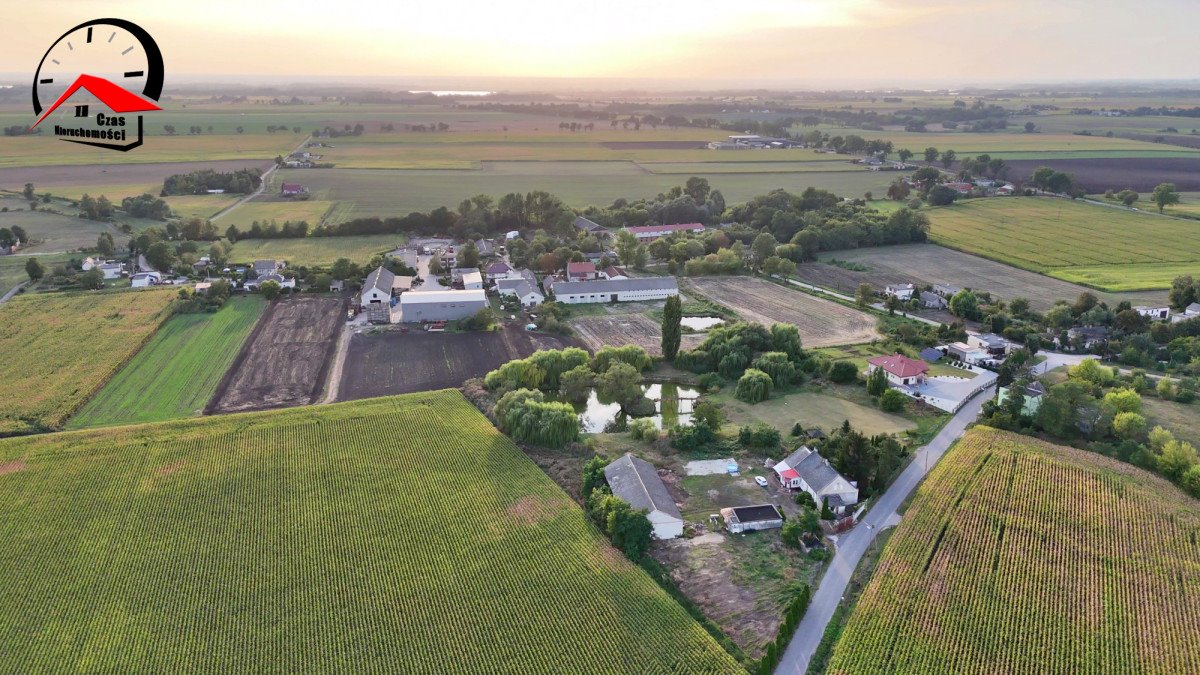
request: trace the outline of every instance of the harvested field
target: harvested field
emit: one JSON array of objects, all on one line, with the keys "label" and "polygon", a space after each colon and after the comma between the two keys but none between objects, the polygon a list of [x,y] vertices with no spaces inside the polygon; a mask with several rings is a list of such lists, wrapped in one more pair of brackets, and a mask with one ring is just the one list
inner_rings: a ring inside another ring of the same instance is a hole
[{"label": "harvested field", "polygon": [[793,291],[764,280],[750,277],[702,277],[688,279],[686,283],[711,300],[729,308],[746,320],[769,326],[775,323],[789,323],[797,326],[805,347],[817,347],[868,342],[879,337],[875,327],[876,320],[869,314],[797,291]]},{"label": "harvested field", "polygon": [[459,387],[468,379],[479,377],[511,360],[528,356],[538,349],[558,349],[572,345],[569,340],[545,334],[528,332],[512,324],[497,332],[433,333],[418,330],[405,333],[395,330],[372,334],[356,333],[351,338],[338,392],[338,401]]},{"label": "harvested field", "polygon": [[667,149],[672,150],[705,149],[710,141],[706,140],[661,140],[659,141],[612,141],[599,143],[603,147],[616,150],[644,150]]},{"label": "harvested field", "polygon": [[1192,157],[1134,157],[1124,158],[1005,160],[1010,167],[1009,180],[1025,181],[1038,167],[1045,166],[1071,174],[1088,192],[1099,193],[1111,188],[1117,190],[1129,188],[1142,192],[1151,191],[1157,184],[1165,182],[1175,183],[1178,189],[1186,191],[1200,190],[1200,156]]},{"label": "harvested field", "polygon": [[257,410],[315,403],[321,393],[329,363],[335,349],[348,301],[344,298],[330,297],[298,297],[277,301],[267,310],[219,385],[205,413],[219,413]]},{"label": "harvested field", "polygon": [[[171,175],[206,169],[223,172],[251,167],[266,170],[273,162],[269,159],[241,159],[237,160],[108,164],[77,164],[73,165],[0,168],[0,189],[20,191],[26,182],[33,182],[38,192],[48,191],[58,194],[54,188],[80,188],[63,195],[70,196],[87,191],[87,186],[144,186],[156,194],[161,188],[163,180]],[[108,194],[109,199],[116,199],[130,194]],[[104,194],[103,190],[90,191],[93,196]]]},{"label": "harvested field", "polygon": [[[661,356],[661,323],[643,314],[612,314],[610,315],[582,316],[572,320],[571,325],[587,348],[594,351],[606,346],[635,345],[641,347],[654,356]],[[703,341],[704,334],[684,333],[681,338],[681,350],[693,349]]]},{"label": "harvested field", "polygon": [[796,275],[800,280],[852,294],[859,283],[869,283],[880,289],[892,283],[945,284],[991,292],[996,297],[1007,300],[1017,297],[1028,298],[1034,310],[1043,311],[1051,307],[1055,300],[1074,300],[1081,292],[1091,292],[1112,305],[1126,299],[1135,304],[1160,304],[1166,300],[1166,291],[1149,291],[1126,293],[1110,293],[1098,291],[958,251],[931,244],[908,245],[868,248],[822,254],[823,259],[834,258],[867,266],[870,270],[866,272],[851,271],[822,262],[799,265]]}]

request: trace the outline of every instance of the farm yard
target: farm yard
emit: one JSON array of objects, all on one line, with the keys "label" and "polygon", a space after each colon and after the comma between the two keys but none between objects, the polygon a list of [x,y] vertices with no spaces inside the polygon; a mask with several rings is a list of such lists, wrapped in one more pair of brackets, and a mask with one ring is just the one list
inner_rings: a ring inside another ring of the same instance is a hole
[{"label": "farm yard", "polygon": [[761,279],[750,277],[696,277],[687,279],[686,287],[695,289],[701,295],[732,310],[745,320],[769,326],[775,323],[789,323],[797,326],[805,347],[817,347],[868,342],[878,337],[875,319],[869,314],[800,292],[791,290]]},{"label": "farm yard", "polygon": [[[819,254],[821,262],[800,264],[795,276],[803,281],[852,295],[860,283],[869,283],[878,290],[895,283],[915,283],[921,285],[943,284],[989,292],[1000,299],[1027,298],[1035,311],[1046,311],[1058,300],[1073,301],[1080,293],[1091,292],[1115,306],[1119,301],[1128,300],[1135,304],[1156,304],[1166,301],[1166,291],[1146,291],[1123,293],[1098,292],[1085,287],[933,244],[912,244],[906,245],[865,248]],[[866,267],[868,271],[855,271],[826,262],[834,259]]]},{"label": "farm yard", "polygon": [[12,355],[0,380],[0,436],[58,428],[127,361],[132,357],[170,315],[170,306],[176,295],[173,289],[149,289],[136,291],[17,296],[0,306],[0,353]]},{"label": "farm yard", "polygon": [[981,199],[930,210],[931,239],[936,243],[1032,271],[1074,282],[1081,281],[1074,268],[1085,270],[1082,276],[1098,289],[1117,292],[1169,288],[1173,273],[1181,269],[1193,269],[1200,274],[1200,232],[1192,221],[1075,202],[1067,199],[1015,197],[1000,199]]},{"label": "farm yard", "polygon": [[551,672],[570,662],[572,672],[744,672],[701,626],[648,576],[605,541],[577,505],[457,392],[444,391],[371,401],[14,439],[0,440],[0,518],[6,525],[0,559],[17,560],[0,579],[0,669],[46,671],[83,663],[98,671],[212,672],[283,667],[301,670],[412,673]]},{"label": "farm yard", "polygon": [[315,403],[322,391],[331,358],[336,347],[348,304],[344,297],[292,297],[273,302],[262,317],[218,386],[205,412],[226,413],[310,404]]},{"label": "farm yard", "polygon": [[[612,313],[606,314],[580,316],[571,320],[571,326],[588,349],[595,351],[606,345],[635,345],[644,349],[653,356],[662,356],[661,343],[662,338],[661,323],[641,313]],[[700,333],[683,333],[681,337],[681,350],[693,349],[701,343],[705,336]]]},{"label": "farm yard", "polygon": [[1049,444],[985,427],[976,427],[946,455],[918,491],[840,637],[827,673],[1093,672],[1197,672],[1200,668],[1200,601],[1195,571],[1200,559],[1195,540],[1200,513],[1196,502],[1162,479],[1097,454]]},{"label": "farm yard", "polygon": [[92,398],[68,421],[67,428],[74,429],[96,426],[161,421],[200,414],[213,395],[218,384],[267,306],[259,296],[231,297],[220,310],[214,313],[179,314],[168,319],[145,346]]},{"label": "farm yard", "polygon": [[357,333],[351,337],[338,391],[339,401],[459,387],[468,379],[479,377],[511,360],[526,357],[539,349],[560,349],[572,345],[569,340],[546,334],[525,331],[518,326],[507,325],[503,330],[492,332],[437,333],[415,330],[407,333],[395,330],[379,332]]}]

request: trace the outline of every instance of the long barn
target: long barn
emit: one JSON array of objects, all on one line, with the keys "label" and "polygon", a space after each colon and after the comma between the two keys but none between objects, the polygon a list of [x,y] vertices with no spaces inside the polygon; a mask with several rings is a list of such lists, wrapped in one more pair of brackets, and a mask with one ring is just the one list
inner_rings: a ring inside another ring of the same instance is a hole
[{"label": "long barn", "polygon": [[474,289],[472,290],[454,290],[409,292],[401,295],[400,302],[402,321],[408,323],[427,321],[443,321],[463,319],[471,316],[488,305],[484,290]]},{"label": "long barn", "polygon": [[561,282],[553,284],[552,290],[558,302],[574,304],[621,302],[661,300],[680,294],[675,277],[649,277],[643,278],[581,281],[577,282]]}]

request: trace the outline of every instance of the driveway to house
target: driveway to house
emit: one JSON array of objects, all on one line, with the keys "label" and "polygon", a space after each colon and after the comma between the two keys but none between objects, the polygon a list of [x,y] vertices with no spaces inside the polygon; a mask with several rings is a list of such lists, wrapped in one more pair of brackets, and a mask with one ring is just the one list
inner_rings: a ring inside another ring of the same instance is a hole
[{"label": "driveway to house", "polygon": [[893,527],[901,521],[897,510],[949,448],[977,418],[992,389],[990,384],[962,407],[930,443],[917,450],[911,462],[883,495],[879,496],[858,525],[837,539],[835,554],[775,672],[781,675],[801,675],[805,672],[826,628],[842,598],[851,576],[881,528]]}]

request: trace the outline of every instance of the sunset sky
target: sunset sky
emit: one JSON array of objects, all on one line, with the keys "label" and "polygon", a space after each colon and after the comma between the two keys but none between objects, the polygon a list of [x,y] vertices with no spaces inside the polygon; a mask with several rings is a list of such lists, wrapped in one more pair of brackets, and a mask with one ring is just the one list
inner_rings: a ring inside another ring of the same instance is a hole
[{"label": "sunset sky", "polygon": [[700,85],[707,81],[896,85],[1079,80],[1198,78],[1200,50],[1195,34],[1200,5],[1196,0],[1146,0],[1137,3],[1084,0],[742,0],[738,2],[698,0],[505,0],[438,2],[366,3],[317,1],[259,2],[216,0],[193,2],[71,0],[10,4],[5,10],[5,35],[0,44],[0,73],[31,73],[48,45],[68,28],[87,20],[108,16],[130,19],[152,32],[163,51],[168,72],[179,75],[380,76],[395,78],[426,76],[596,77],[688,79]]}]

